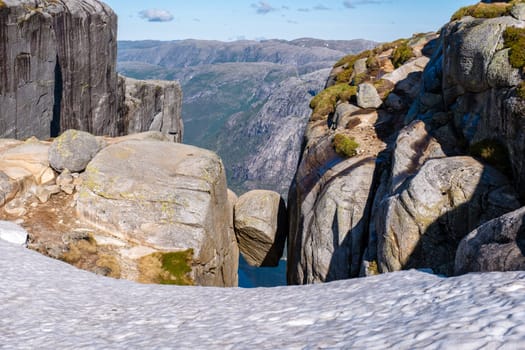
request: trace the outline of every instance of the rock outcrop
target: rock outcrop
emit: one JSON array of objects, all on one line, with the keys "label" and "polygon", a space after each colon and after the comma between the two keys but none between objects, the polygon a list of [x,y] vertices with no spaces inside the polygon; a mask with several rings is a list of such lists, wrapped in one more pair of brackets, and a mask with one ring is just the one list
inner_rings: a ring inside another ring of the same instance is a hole
[{"label": "rock outcrop", "polygon": [[524,223],[525,213],[525,209],[522,208],[490,221],[479,227],[464,238],[459,245],[455,259],[455,264],[454,273],[458,275],[473,272],[510,271],[525,269],[525,228]]},{"label": "rock outcrop", "polygon": [[[155,118],[154,129],[168,133],[181,132],[180,112],[181,96],[177,83],[165,84],[154,83],[155,97],[144,100],[141,104],[141,114],[128,108],[135,100],[132,92],[127,94],[119,85],[116,70],[117,44],[116,40],[117,16],[107,5],[96,0],[67,0],[63,1],[29,0],[17,1],[5,0],[0,8],[0,137],[23,139],[33,136],[43,139],[57,136],[67,129],[78,129],[97,135],[109,135],[114,136],[149,130]],[[163,113],[161,118],[159,108]]]},{"label": "rock outcrop", "polygon": [[400,193],[386,199],[382,206],[382,211],[375,216],[378,242],[378,262],[380,270],[384,272],[400,270],[404,268],[429,268],[438,274],[452,275],[454,271],[454,262],[456,250],[462,238],[475,228],[489,220],[520,207],[517,196],[506,177],[490,167],[485,166],[470,157],[448,157],[426,161],[415,176],[406,181]]},{"label": "rock outcrop", "polygon": [[277,267],[282,256],[287,235],[287,214],[284,201],[278,193],[272,191],[260,190],[253,190],[242,195],[238,199],[235,205],[234,219],[235,231],[240,251],[250,266]]},{"label": "rock outcrop", "polygon": [[[78,267],[111,277],[122,278],[148,283],[193,284],[213,286],[236,286],[239,252],[233,228],[233,207],[229,204],[224,169],[220,158],[212,152],[194,147],[166,141],[169,137],[159,131],[114,138],[96,138],[89,134],[72,130],[66,132],[53,142],[30,139],[24,142],[12,140],[0,140],[0,218],[21,224],[29,233],[29,247],[52,257],[61,259]],[[68,164],[77,164],[75,154],[83,147],[75,147],[76,142],[84,145],[85,140],[95,141],[81,164],[88,162],[85,172],[83,165],[76,168]],[[58,175],[50,165],[50,160],[58,157],[61,163]]]},{"label": "rock outcrop", "polygon": [[149,130],[158,131],[170,136],[175,142],[182,142],[183,130],[183,125],[181,116],[182,100],[182,91],[178,82],[172,81],[149,80],[147,81],[133,79],[119,75],[118,83],[119,99],[119,114],[121,125],[120,133],[137,133]]},{"label": "rock outcrop", "polygon": [[[474,271],[510,270],[522,268],[524,259],[521,232],[521,210],[505,215],[522,206],[525,195],[524,134],[523,115],[525,110],[523,70],[524,62],[517,56],[522,50],[525,22],[520,14],[523,4],[508,1],[504,4],[480,4],[460,9],[443,28],[439,36],[417,35],[409,40],[400,40],[357,55],[344,57],[335,65],[328,79],[327,88],[311,101],[313,112],[305,133],[306,142],[289,197],[290,224],[288,267],[288,283],[311,283],[411,268],[428,268],[437,273],[449,275]],[[374,89],[382,101],[371,102]],[[330,197],[334,205],[325,199],[336,186]],[[345,187],[337,188],[336,184],[346,182]]]},{"label": "rock outcrop", "polygon": [[[387,44],[371,51],[342,59],[331,73],[328,82],[329,87],[312,100],[311,105],[314,110],[306,128],[304,149],[289,196],[290,228],[288,243],[288,282],[292,284],[313,283],[360,276],[364,251],[368,243],[370,218],[378,181],[377,177],[387,160],[384,154],[389,139],[404,118],[406,107],[402,107],[397,110],[365,108],[357,106],[360,100],[378,100],[371,105],[378,107],[387,97],[389,91],[398,94],[399,105],[408,106],[411,102],[402,84],[400,89],[389,81],[375,78],[390,72],[399,77],[404,75],[393,69],[391,61],[394,46]],[[412,67],[411,83],[417,83],[422,75],[422,67],[418,71]],[[338,149],[335,144],[336,137],[348,146]],[[410,44],[415,48],[423,46],[417,38]],[[412,62],[423,56],[419,53],[407,63],[417,68]],[[363,58],[374,63],[363,68]],[[433,36],[423,36],[426,44]],[[373,98],[369,99],[369,89],[373,94]],[[359,95],[358,85],[361,90],[361,99]]]}]

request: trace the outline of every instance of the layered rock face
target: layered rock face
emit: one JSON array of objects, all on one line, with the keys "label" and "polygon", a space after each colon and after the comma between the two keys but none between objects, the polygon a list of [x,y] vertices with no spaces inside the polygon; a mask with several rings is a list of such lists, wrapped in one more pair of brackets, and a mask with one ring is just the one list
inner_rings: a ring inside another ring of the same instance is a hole
[{"label": "layered rock face", "polygon": [[136,133],[149,130],[159,131],[170,136],[175,142],[182,142],[183,130],[183,125],[181,115],[182,95],[182,91],[178,82],[170,81],[150,80],[146,81],[133,79],[119,75],[118,82],[119,100],[119,114],[120,118],[119,133]]},{"label": "layered rock face", "polygon": [[522,73],[512,55],[507,27],[524,28],[523,4],[495,4],[483,6],[509,6],[500,17],[485,19],[455,14],[455,20],[444,26],[438,38],[418,35],[408,41],[398,41],[358,55],[343,58],[331,72],[327,88],[311,101],[313,112],[306,130],[306,143],[289,198],[290,221],[288,283],[312,283],[412,268],[425,268],[444,275],[474,271],[510,270],[521,268],[524,260],[520,210],[507,214],[521,207],[524,193],[523,148],[523,119],[524,107]]},{"label": "layered rock face", "polygon": [[[116,41],[117,17],[107,5],[95,0],[82,1],[76,0],[54,1],[4,1],[0,9],[0,105],[2,112],[0,120],[0,137],[9,137],[23,139],[33,136],[44,138],[55,136],[68,129],[84,130],[96,135],[122,135],[132,132],[145,131],[151,128],[168,132],[180,132],[180,91],[177,84],[170,86],[153,87],[155,98],[144,99],[140,116],[136,110],[126,108],[135,100],[125,101],[130,97],[138,98],[118,87],[116,68],[117,45]],[[161,109],[164,116],[160,118]]]},{"label": "layered rock face", "polygon": [[50,256],[64,260],[78,267],[108,276],[148,283],[193,284],[212,286],[236,286],[239,253],[233,227],[233,210],[228,198],[224,168],[219,157],[212,152],[194,147],[171,142],[168,136],[160,132],[151,132],[118,138],[96,137],[84,132],[69,129],[51,143],[33,138],[26,141],[0,140],[0,218],[20,223],[29,233],[29,247]]}]

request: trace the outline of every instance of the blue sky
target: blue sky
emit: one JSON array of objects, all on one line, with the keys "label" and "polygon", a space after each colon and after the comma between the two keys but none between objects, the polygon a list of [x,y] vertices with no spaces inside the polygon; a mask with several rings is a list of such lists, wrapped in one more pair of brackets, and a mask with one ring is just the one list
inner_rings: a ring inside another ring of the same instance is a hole
[{"label": "blue sky", "polygon": [[157,0],[144,1],[125,0],[104,0],[119,15],[119,40],[141,40],[145,39],[166,40],[175,40],[191,38],[229,41],[239,39],[268,39],[272,38],[289,39],[304,37],[313,37],[323,39],[349,39],[362,38],[379,41],[389,41],[403,37],[409,37],[414,33],[438,30],[450,17],[455,10],[462,6],[473,4],[475,0],[332,0],[325,1],[311,0],[292,1],[278,0],[255,1],[251,0],[216,1],[206,0],[165,1]]}]

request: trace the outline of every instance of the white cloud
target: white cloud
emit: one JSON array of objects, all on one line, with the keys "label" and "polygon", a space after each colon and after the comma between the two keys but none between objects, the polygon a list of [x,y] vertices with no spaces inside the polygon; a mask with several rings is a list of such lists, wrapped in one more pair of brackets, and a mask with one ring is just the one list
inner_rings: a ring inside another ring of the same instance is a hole
[{"label": "white cloud", "polygon": [[259,1],[258,3],[250,5],[256,9],[256,13],[259,14],[266,14],[270,12],[276,11],[278,10],[268,3],[264,1]]},{"label": "white cloud", "polygon": [[356,8],[357,6],[364,5],[370,5],[374,4],[376,5],[386,2],[383,0],[347,0],[343,2],[343,6],[347,8]]},{"label": "white cloud", "polygon": [[139,14],[140,18],[144,19],[150,22],[168,22],[173,20],[174,18],[172,14],[169,11],[160,9],[147,9],[139,12]]}]

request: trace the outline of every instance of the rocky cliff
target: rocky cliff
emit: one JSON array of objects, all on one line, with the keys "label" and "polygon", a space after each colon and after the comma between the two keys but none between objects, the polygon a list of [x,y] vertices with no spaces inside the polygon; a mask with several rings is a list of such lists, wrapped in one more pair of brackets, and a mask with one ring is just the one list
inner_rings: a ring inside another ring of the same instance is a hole
[{"label": "rocky cliff", "polygon": [[[117,17],[107,5],[95,0],[81,1],[75,0],[53,1],[19,1],[5,0],[0,7],[0,108],[2,112],[0,123],[0,137],[26,138],[32,136],[43,138],[56,136],[65,130],[73,128],[90,132],[97,135],[120,135],[136,131],[144,131],[150,129],[150,124],[144,125],[138,130],[136,123],[128,124],[137,117],[127,115],[127,107],[131,102],[125,102],[127,94],[119,95],[116,65],[117,45],[116,41]],[[174,94],[171,89],[156,93],[166,95],[166,101],[174,97],[174,106],[180,105],[180,94]],[[150,99],[142,103],[152,105],[149,109],[154,110],[159,103]],[[152,120],[159,112],[155,114],[139,116],[146,121]],[[168,118],[174,120],[180,119],[180,114]],[[169,132],[181,131],[173,127]]]},{"label": "rocky cliff", "polygon": [[525,65],[521,57],[525,35],[525,5],[518,1],[476,5],[460,9],[438,35],[417,35],[408,40],[401,40],[340,60],[331,72],[326,89],[310,101],[313,111],[306,129],[303,153],[289,196],[290,224],[288,263],[288,283],[313,283],[412,268],[425,268],[444,275],[469,272],[520,268],[523,260],[521,227],[522,211],[510,212],[521,207],[523,199],[523,121],[524,102],[522,69]]}]

